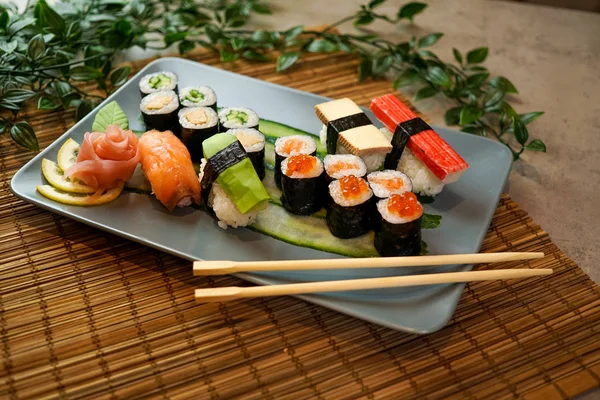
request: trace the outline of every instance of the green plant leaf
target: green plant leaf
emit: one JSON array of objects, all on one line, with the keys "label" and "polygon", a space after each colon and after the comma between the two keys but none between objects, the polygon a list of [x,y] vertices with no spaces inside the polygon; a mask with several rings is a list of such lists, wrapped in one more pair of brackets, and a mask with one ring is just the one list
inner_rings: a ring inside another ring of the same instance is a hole
[{"label": "green plant leaf", "polygon": [[252,10],[257,13],[262,14],[272,14],[271,9],[265,4],[258,3],[254,3],[252,6]]},{"label": "green plant leaf", "polygon": [[107,127],[112,124],[119,125],[123,130],[129,129],[128,119],[126,115],[119,105],[116,101],[112,101],[103,107],[98,111],[96,115],[91,129],[95,132],[105,132]]},{"label": "green plant leaf", "polygon": [[463,62],[463,58],[460,52],[455,48],[453,48],[453,55],[456,61],[457,61],[461,66]]},{"label": "green plant leaf", "polygon": [[5,132],[7,125],[6,121],[2,118],[1,120],[0,118],[0,135],[1,135]]},{"label": "green plant leaf", "polygon": [[46,0],[38,0],[34,10],[34,15],[36,18],[38,26],[47,28],[51,32],[58,36],[62,35],[65,30],[66,26],[64,19],[53,9],[47,4]]},{"label": "green plant leaf", "polygon": [[418,40],[418,47],[422,48],[427,47],[429,47],[435,44],[440,38],[444,36],[444,34],[442,33],[432,33],[428,35],[423,37]]},{"label": "green plant leaf", "polygon": [[415,15],[416,15],[422,12],[427,8],[427,4],[418,2],[412,2],[406,4],[400,8],[397,17],[400,19],[407,19],[412,22]]},{"label": "green plant leaf", "polygon": [[336,44],[328,40],[324,39],[318,39],[316,40],[315,40],[308,46],[307,51],[312,52],[333,52],[337,50],[337,48]]},{"label": "green plant leaf", "polygon": [[223,48],[221,48],[220,50],[219,48],[220,60],[222,62],[231,62],[237,59],[238,58],[238,54],[233,52],[231,52]]},{"label": "green plant leaf", "polygon": [[385,55],[385,56],[374,59],[372,67],[373,76],[379,76],[387,72],[391,67],[393,63],[393,56],[389,55]]},{"label": "green plant leaf", "polygon": [[10,18],[7,10],[3,10],[1,14],[0,12],[0,30],[6,30],[7,27],[10,20]]},{"label": "green plant leaf", "polygon": [[166,46],[169,46],[186,38],[188,34],[188,32],[173,32],[164,36],[164,41]]},{"label": "green plant leaf", "polygon": [[276,70],[277,72],[281,72],[288,69],[289,68],[297,62],[300,56],[300,53],[296,52],[286,52],[279,56],[277,60],[276,66]]},{"label": "green plant leaf", "polygon": [[448,75],[442,68],[436,66],[428,69],[425,74],[426,79],[430,82],[437,85],[445,87],[448,87],[452,84]]},{"label": "green plant leaf", "polygon": [[17,48],[18,44],[17,40],[13,40],[10,42],[0,42],[0,50],[1,50],[7,54],[10,54]]},{"label": "green plant leaf", "polygon": [[545,113],[543,112],[528,112],[530,113],[519,114],[518,118],[526,125],[534,121],[542,115]]},{"label": "green plant leaf", "polygon": [[517,117],[518,118],[513,118],[513,121],[512,126],[516,140],[522,145],[523,145],[527,142],[528,138],[528,131],[526,125]]},{"label": "green plant leaf", "polygon": [[490,91],[484,98],[484,106],[487,111],[497,111],[495,110],[503,111],[502,106],[500,103],[505,95],[504,90],[501,88]]},{"label": "green plant leaf", "polygon": [[3,95],[3,99],[15,103],[21,103],[26,101],[35,96],[36,92],[26,89],[18,89],[10,89],[5,91]]},{"label": "green plant leaf", "polygon": [[484,110],[481,109],[475,106],[470,105],[462,108],[460,113],[459,124],[462,125],[468,125],[474,122],[479,120],[484,114]]},{"label": "green plant leaf", "polygon": [[87,81],[96,79],[102,77],[102,73],[94,68],[87,66],[77,66],[70,69],[70,75],[73,80],[80,81]]},{"label": "green plant leaf", "polygon": [[369,9],[373,9],[383,4],[386,0],[371,0],[368,5],[368,7]]},{"label": "green plant leaf", "polygon": [[271,41],[271,36],[269,32],[262,30],[257,30],[252,33],[251,38],[254,41],[260,43],[270,43]]},{"label": "green plant leaf", "polygon": [[126,82],[131,71],[131,69],[129,66],[125,66],[117,69],[112,72],[110,76],[111,85],[116,88],[122,85]]},{"label": "green plant leaf", "polygon": [[460,120],[460,116],[462,108],[462,106],[458,106],[450,109],[446,111],[445,116],[445,123],[448,125],[458,125]]},{"label": "green plant leaf", "polygon": [[26,148],[37,151],[39,150],[39,145],[35,133],[29,122],[21,121],[16,123],[11,127],[10,134],[13,140],[18,144]]},{"label": "green plant leaf", "polygon": [[483,133],[480,127],[472,125],[470,126],[466,126],[461,128],[461,131],[466,133],[473,134],[480,136],[483,136]]},{"label": "green plant leaf", "polygon": [[366,12],[362,14],[354,21],[354,25],[358,27],[368,25],[372,23],[375,19],[370,13]]},{"label": "green plant leaf", "polygon": [[284,40],[288,42],[293,40],[299,36],[303,31],[304,30],[304,26],[303,25],[299,25],[291,28],[284,32]]},{"label": "green plant leaf", "polygon": [[28,54],[31,59],[35,60],[42,56],[45,51],[46,47],[42,34],[38,34],[29,41],[28,46],[28,51],[27,49]]},{"label": "green plant leaf", "polygon": [[469,87],[479,87],[486,81],[490,74],[488,73],[478,73],[468,77],[466,83],[468,88]]},{"label": "green plant leaf", "polygon": [[183,40],[179,43],[178,48],[180,54],[184,54],[187,53],[195,48],[195,43],[187,40]]},{"label": "green plant leaf", "polygon": [[236,51],[242,49],[245,45],[245,41],[243,38],[235,37],[237,38],[232,38],[230,41],[232,49]]},{"label": "green plant leaf", "polygon": [[542,152],[546,153],[546,147],[544,143],[540,140],[538,139],[534,139],[528,143],[525,147],[527,149],[533,151]]},{"label": "green plant leaf", "polygon": [[271,59],[270,57],[264,54],[263,54],[251,49],[248,49],[242,53],[242,57],[248,60],[257,61],[270,61]]},{"label": "green plant leaf", "polygon": [[373,63],[371,59],[364,59],[359,62],[357,73],[358,73],[358,78],[361,82],[372,76],[373,72],[372,69]]},{"label": "green plant leaf", "polygon": [[434,229],[439,227],[441,223],[442,219],[442,216],[433,214],[424,213],[422,217],[421,226],[422,229]]},{"label": "green plant leaf", "polygon": [[413,96],[413,100],[416,101],[427,98],[432,97],[438,93],[437,89],[428,86],[423,88],[422,88],[416,92],[417,93]]},{"label": "green plant leaf", "polygon": [[518,94],[518,91],[511,81],[510,81],[506,78],[501,76],[493,78],[490,82],[489,82],[491,86],[503,88],[506,93],[511,93]]},{"label": "green plant leaf", "polygon": [[214,44],[218,43],[219,40],[222,36],[220,29],[213,25],[206,25],[205,30],[206,34],[212,43]]},{"label": "green plant leaf", "polygon": [[76,114],[75,112],[76,120],[77,121],[79,121],[84,117],[91,112],[92,108],[92,107],[89,102],[88,102],[84,100],[80,102],[76,109]]},{"label": "green plant leaf", "polygon": [[44,97],[40,97],[38,100],[37,108],[40,110],[54,110],[60,107],[61,105],[60,103],[56,103],[49,99]]},{"label": "green plant leaf", "polygon": [[36,22],[36,18],[27,17],[26,18],[18,19],[10,22],[8,26],[8,30],[9,36],[13,36],[20,31]]},{"label": "green plant leaf", "polygon": [[482,47],[469,51],[467,54],[467,63],[469,64],[473,64],[482,63],[487,58],[488,52],[488,48],[486,47]]}]

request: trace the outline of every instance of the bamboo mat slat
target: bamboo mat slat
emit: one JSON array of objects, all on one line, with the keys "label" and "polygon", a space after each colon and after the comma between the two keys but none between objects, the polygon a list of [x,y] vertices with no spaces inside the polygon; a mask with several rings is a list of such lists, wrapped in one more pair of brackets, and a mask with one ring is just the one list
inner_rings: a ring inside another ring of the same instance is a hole
[{"label": "bamboo mat slat", "polygon": [[[502,196],[481,251],[544,251],[547,257],[529,262],[531,268],[554,268],[552,276],[513,282],[483,282],[467,284],[452,320],[441,331],[425,336],[410,335],[361,321],[291,297],[256,299],[224,304],[195,305],[193,288],[246,284],[233,277],[192,277],[191,263],[47,212],[14,197],[9,188],[10,179],[33,155],[2,137],[0,151],[0,397],[13,399],[78,398],[261,399],[424,398],[561,399],[574,397],[600,385],[600,289],[550,239],[544,231],[507,195]],[[273,63],[257,64],[240,61],[223,66],[213,54],[195,53],[188,58],[257,78],[330,97],[348,96],[364,106],[374,97],[390,92],[389,81],[356,82],[357,61],[345,54],[312,55],[284,74],[275,74]],[[26,115],[36,128],[42,149],[74,124],[72,112],[39,112],[31,109]],[[521,264],[512,262],[482,268],[516,268]],[[150,61],[132,62],[134,72]]]}]

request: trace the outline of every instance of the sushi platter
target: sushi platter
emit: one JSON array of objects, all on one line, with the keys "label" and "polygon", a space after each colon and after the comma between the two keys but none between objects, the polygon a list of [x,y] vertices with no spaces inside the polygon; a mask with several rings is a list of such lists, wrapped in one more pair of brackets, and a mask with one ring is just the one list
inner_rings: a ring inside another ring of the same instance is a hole
[{"label": "sushi platter", "polygon": [[[505,184],[512,156],[500,143],[428,125],[391,94],[372,99],[370,110],[359,108],[351,99],[328,99],[181,59],[165,58],[152,62],[100,106],[22,168],[10,184],[15,195],[51,211],[190,260],[232,260],[243,261],[325,259],[335,257],[383,257],[477,253]],[[456,284],[377,289],[365,291],[302,295],[306,300],[382,325],[411,332],[430,332],[444,325],[452,314],[464,285]],[[237,273],[242,279],[266,285],[470,270],[470,265],[433,267],[385,268],[248,272]]]}]

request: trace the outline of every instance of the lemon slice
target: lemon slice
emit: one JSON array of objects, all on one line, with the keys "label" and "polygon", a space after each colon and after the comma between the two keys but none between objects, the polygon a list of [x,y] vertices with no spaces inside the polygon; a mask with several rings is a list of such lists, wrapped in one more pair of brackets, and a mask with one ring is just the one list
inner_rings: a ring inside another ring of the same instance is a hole
[{"label": "lemon slice", "polygon": [[70,138],[61,146],[58,152],[57,159],[58,166],[64,171],[74,164],[75,164],[78,154],[80,146],[77,142]]},{"label": "lemon slice", "polygon": [[43,159],[42,164],[42,171],[45,178],[50,184],[56,188],[66,192],[89,194],[94,193],[97,191],[91,187],[81,183],[76,180],[71,180],[64,176],[63,170],[55,163],[47,159]]},{"label": "lemon slice", "polygon": [[65,192],[50,185],[40,185],[36,187],[38,192],[44,196],[50,199],[64,204],[80,206],[89,206],[106,204],[116,199],[122,191],[124,186],[122,183],[115,188],[110,189],[101,195],[97,196],[85,194]]}]

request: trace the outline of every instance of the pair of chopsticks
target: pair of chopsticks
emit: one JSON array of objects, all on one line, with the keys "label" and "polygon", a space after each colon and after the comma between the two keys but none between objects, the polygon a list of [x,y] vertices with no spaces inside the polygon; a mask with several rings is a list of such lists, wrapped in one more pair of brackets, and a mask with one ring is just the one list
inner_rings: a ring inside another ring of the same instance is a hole
[{"label": "pair of chopsticks", "polygon": [[[228,287],[204,289],[196,289],[195,294],[197,302],[217,302],[252,297],[259,297],[357,290],[415,286],[476,281],[519,279],[552,274],[552,269],[501,269],[497,270],[458,272],[346,280],[251,287]],[[451,265],[456,264],[474,264],[530,260],[545,257],[543,252],[506,252],[498,253],[466,254],[378,258],[301,260],[245,262],[223,261],[195,261],[193,267],[194,275],[221,275],[245,272],[299,271],[326,269],[377,268]]]}]

